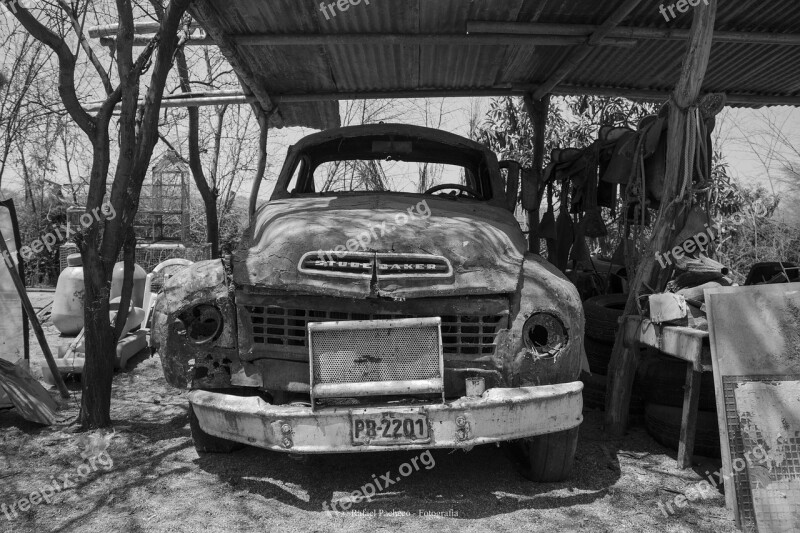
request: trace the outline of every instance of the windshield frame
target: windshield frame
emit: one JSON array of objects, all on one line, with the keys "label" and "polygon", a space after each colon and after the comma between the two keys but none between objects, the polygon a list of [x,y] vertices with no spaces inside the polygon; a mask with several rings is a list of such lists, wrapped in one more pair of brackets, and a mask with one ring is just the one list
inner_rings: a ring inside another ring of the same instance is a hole
[{"label": "windshield frame", "polygon": [[[479,144],[454,134],[434,129],[403,125],[387,125],[382,124],[350,127],[327,131],[307,137],[289,148],[286,159],[270,199],[274,200],[295,197],[356,195],[361,194],[410,194],[402,191],[318,192],[290,192],[288,188],[299,165],[305,164],[301,171],[304,175],[298,176],[298,187],[305,180],[313,179],[313,173],[318,165],[328,161],[358,159],[381,159],[372,152],[341,150],[345,144],[364,143],[385,139],[389,136],[396,141],[424,142],[427,148],[437,148],[448,157],[427,156],[410,154],[398,154],[397,158],[406,161],[451,164],[477,170],[476,179],[481,185],[482,199],[468,199],[502,207],[505,203],[505,191],[497,159],[494,153]],[[453,196],[454,199],[466,199],[466,197]],[[300,189],[308,189],[306,182]],[[335,153],[329,148],[336,145]]]}]

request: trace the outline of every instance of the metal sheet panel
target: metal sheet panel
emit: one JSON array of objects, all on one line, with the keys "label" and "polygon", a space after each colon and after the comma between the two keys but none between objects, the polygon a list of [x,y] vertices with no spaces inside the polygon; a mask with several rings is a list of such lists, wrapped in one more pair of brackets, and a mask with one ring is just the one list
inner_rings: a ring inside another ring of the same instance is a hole
[{"label": "metal sheet panel", "polygon": [[800,283],[742,287],[730,287],[705,290],[721,439],[726,500],[735,513],[739,525],[746,531],[779,532],[800,530]]},{"label": "metal sheet panel", "polygon": [[[0,258],[0,315],[3,319],[0,323],[0,358],[15,364],[25,356],[25,336],[27,331],[23,324],[23,316],[21,300],[8,270],[8,263],[4,258]],[[18,246],[15,236],[18,232],[14,231],[15,221],[11,210],[4,205],[0,205],[0,228],[6,240],[6,244],[11,254],[14,255]],[[10,406],[11,402],[4,391],[0,388],[0,407]]]},{"label": "metal sheet panel", "polygon": [[[452,45],[377,45],[369,43],[328,46],[240,46],[239,53],[267,92],[276,96],[314,93],[440,89],[491,89],[535,86],[548,78],[573,48],[568,46]],[[423,2],[416,0],[364,0],[333,17],[324,15],[317,0],[278,0],[267,2],[248,0],[208,0],[214,8],[208,12],[227,35],[278,33],[330,34],[343,33],[431,33],[465,35],[467,21],[530,22],[601,25],[622,2],[597,2],[593,0],[446,0]],[[640,40],[634,48],[600,46],[571,74],[560,89],[579,93],[582,88],[650,89],[669,91],[677,81],[686,44],[681,41]],[[796,60],[798,46],[717,43],[712,48],[711,59],[703,90],[745,94],[800,96],[800,64]],[[796,0],[773,0],[766,10],[761,0],[739,0],[719,4],[715,30],[778,33],[800,33],[800,8]],[[331,103],[281,104],[281,112],[290,123],[315,127],[339,124]],[[666,21],[655,3],[642,2],[621,25],[684,30],[691,26],[691,11]]]}]

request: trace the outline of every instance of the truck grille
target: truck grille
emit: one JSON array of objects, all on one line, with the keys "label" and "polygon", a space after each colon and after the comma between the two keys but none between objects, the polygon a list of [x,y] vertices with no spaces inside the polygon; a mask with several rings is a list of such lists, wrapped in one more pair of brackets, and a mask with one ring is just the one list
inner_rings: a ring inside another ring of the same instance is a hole
[{"label": "truck grille", "polygon": [[328,322],[313,322],[309,324],[312,406],[319,398],[346,398],[390,395],[394,394],[413,395],[444,394],[442,353],[440,347],[440,318],[430,318],[366,321]]},{"label": "truck grille", "polygon": [[[332,311],[282,307],[278,306],[261,306],[247,305],[243,307],[248,314],[252,328],[252,343],[268,348],[281,346],[306,347],[307,326],[309,322],[347,321],[358,320],[383,320],[407,318],[422,318],[405,314],[368,314],[340,311]],[[497,332],[505,326],[507,315],[502,314],[494,315],[459,315],[441,316],[441,329],[443,352],[449,355],[467,355],[471,356],[492,355],[495,349]]]},{"label": "truck grille", "polygon": [[403,326],[383,327],[372,329],[344,329],[324,330],[319,328],[312,330],[311,335],[314,383],[356,383],[372,381],[390,381],[441,378],[438,343],[438,331],[435,325],[412,324]]}]

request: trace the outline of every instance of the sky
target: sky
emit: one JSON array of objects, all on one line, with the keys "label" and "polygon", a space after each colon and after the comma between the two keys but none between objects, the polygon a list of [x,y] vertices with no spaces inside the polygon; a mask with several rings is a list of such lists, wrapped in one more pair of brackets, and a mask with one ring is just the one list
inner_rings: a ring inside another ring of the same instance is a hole
[{"label": "sky", "polygon": [[726,109],[719,118],[714,134],[715,149],[721,149],[730,165],[730,174],[741,183],[764,186],[776,193],[784,192],[785,186],[777,182],[786,175],[783,170],[783,162],[793,160],[800,164],[800,109],[786,106],[758,109]]},{"label": "sky", "polygon": [[[785,186],[778,181],[784,176],[783,167],[784,162],[794,160],[800,163],[800,109],[788,107],[774,107],[755,110],[727,108],[719,115],[716,128],[712,135],[715,149],[721,150],[729,166],[729,174],[741,183],[751,185],[760,185],[777,194],[783,193]],[[457,134],[468,136],[470,117],[474,112],[482,119],[488,109],[490,98],[448,98],[444,99],[414,100],[408,99],[395,101],[402,114],[393,121],[420,125],[432,125]],[[260,201],[268,199],[289,147],[303,137],[316,131],[308,128],[285,128],[271,130],[268,142],[268,166],[266,177],[259,194]],[[4,190],[20,188],[21,180],[8,172],[4,178]],[[240,189],[239,197],[248,198],[253,179],[246,177]],[[425,106],[433,107],[436,122],[431,124],[431,114],[419,112]]]},{"label": "sky", "polygon": [[[773,108],[751,109],[727,108],[718,116],[712,137],[715,150],[721,150],[729,166],[729,174],[740,183],[751,185],[761,185],[779,195],[786,187],[778,182],[784,175],[782,167],[784,161],[793,159],[800,163],[800,109],[782,106]],[[490,98],[450,98],[444,100],[441,129],[466,136],[469,130],[470,111],[476,106],[480,117],[484,117]],[[270,134],[270,167],[266,176],[269,181],[262,188],[259,198],[268,198],[288,147],[306,135],[316,131],[303,128],[286,128],[282,130],[273,130]],[[412,113],[402,117],[405,123],[425,125],[419,117]],[[418,101],[400,100],[400,106],[414,107],[418,105]]]}]

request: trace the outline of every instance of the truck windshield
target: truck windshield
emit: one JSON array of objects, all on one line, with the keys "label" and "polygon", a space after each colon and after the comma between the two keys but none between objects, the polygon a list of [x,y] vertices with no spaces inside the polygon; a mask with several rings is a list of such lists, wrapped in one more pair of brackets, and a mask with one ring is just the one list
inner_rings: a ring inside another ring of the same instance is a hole
[{"label": "truck windshield", "polygon": [[456,184],[475,189],[475,178],[471,169],[458,165],[441,163],[371,159],[367,160],[354,159],[330,161],[319,164],[313,171],[314,192],[323,193],[369,192],[390,192],[423,193],[435,186],[445,184]]}]

